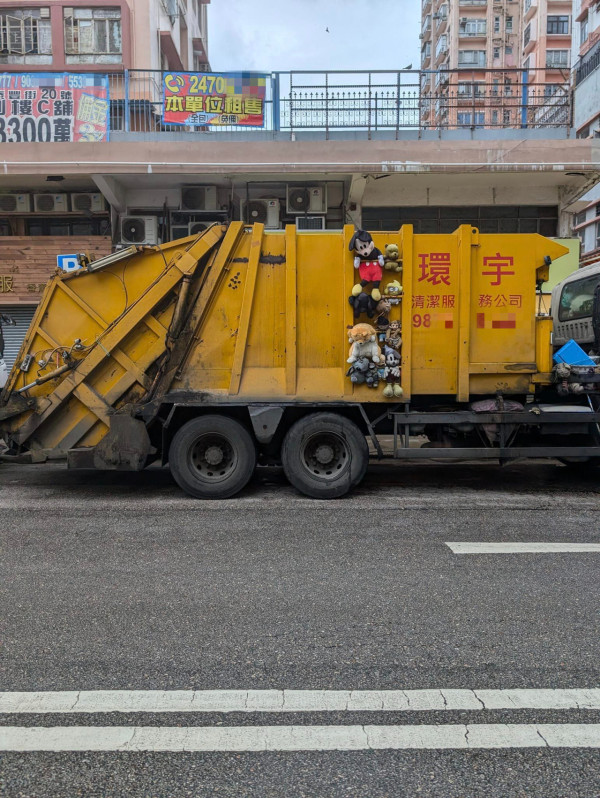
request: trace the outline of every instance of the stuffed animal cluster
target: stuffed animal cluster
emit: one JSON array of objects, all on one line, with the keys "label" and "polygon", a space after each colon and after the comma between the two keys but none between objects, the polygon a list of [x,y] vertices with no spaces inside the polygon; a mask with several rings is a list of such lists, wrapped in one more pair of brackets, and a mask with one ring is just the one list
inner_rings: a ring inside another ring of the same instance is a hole
[{"label": "stuffed animal cluster", "polygon": [[[401,358],[400,351],[402,342],[400,321],[390,321],[389,316],[393,305],[400,305],[402,298],[402,284],[395,278],[386,284],[382,294],[380,287],[384,270],[397,273],[403,269],[398,244],[385,244],[385,255],[376,247],[368,231],[358,230],[351,239],[349,249],[354,252],[354,268],[358,269],[360,280],[353,287],[349,302],[352,306],[355,324],[349,331],[350,351],[348,361],[350,365],[347,374],[353,384],[365,384],[371,388],[377,388],[382,379],[386,384],[382,394],[387,398],[398,398],[402,397],[401,378]],[[373,324],[361,323],[359,318],[364,314]]]}]

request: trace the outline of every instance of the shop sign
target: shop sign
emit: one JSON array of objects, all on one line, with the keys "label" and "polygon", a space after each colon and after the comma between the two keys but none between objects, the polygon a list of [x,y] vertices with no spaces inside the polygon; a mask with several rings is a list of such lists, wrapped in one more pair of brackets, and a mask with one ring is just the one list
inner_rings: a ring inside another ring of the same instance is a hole
[{"label": "shop sign", "polygon": [[172,73],[165,74],[163,81],[164,93],[163,120],[166,124],[189,125],[199,125],[264,126],[264,109],[268,75],[250,72],[228,73]]},{"label": "shop sign", "polygon": [[0,274],[0,294],[14,293],[13,279],[13,275],[4,275]]},{"label": "shop sign", "polygon": [[28,73],[0,73],[0,143],[39,142],[101,142],[109,140],[109,95],[108,76],[98,74]]}]

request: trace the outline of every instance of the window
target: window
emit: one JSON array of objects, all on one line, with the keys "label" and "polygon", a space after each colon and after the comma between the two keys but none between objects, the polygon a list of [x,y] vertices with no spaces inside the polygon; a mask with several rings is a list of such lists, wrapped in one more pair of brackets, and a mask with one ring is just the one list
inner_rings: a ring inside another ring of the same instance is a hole
[{"label": "window", "polygon": [[458,66],[474,66],[485,67],[485,50],[459,50],[458,57]]},{"label": "window", "polygon": [[586,250],[586,243],[585,230],[581,230],[576,233],[576,234],[579,238],[580,242],[580,254],[584,254]]},{"label": "window", "polygon": [[108,218],[104,219],[78,219],[62,218],[46,218],[26,219],[25,224],[26,234],[34,236],[64,236],[107,235],[110,231],[110,223]]},{"label": "window", "polygon": [[559,92],[562,88],[560,84],[546,84],[544,87],[544,97],[549,98],[553,96]]},{"label": "window", "polygon": [[569,23],[570,17],[567,15],[549,15],[547,18],[547,33],[550,34],[569,35]]},{"label": "window", "polygon": [[506,56],[507,55],[512,55],[513,51],[513,49],[511,46],[507,46],[505,49]]},{"label": "window", "polygon": [[494,20],[494,33],[499,33],[500,31],[500,17],[495,15]]},{"label": "window", "polygon": [[425,60],[429,58],[431,54],[431,43],[427,42],[422,49],[422,56],[423,60]]},{"label": "window", "polygon": [[567,68],[569,65],[569,50],[546,50],[546,67],[551,68]]},{"label": "window", "polygon": [[564,321],[583,318],[592,314],[594,292],[600,281],[600,276],[596,274],[567,284],[563,289],[560,297],[559,314],[559,320]]},{"label": "window", "polygon": [[506,125],[510,125],[511,121],[511,115],[510,110],[504,110],[503,113],[503,124]]},{"label": "window", "polygon": [[498,123],[498,110],[493,110],[491,116],[491,121],[492,125],[497,125]]},{"label": "window", "polygon": [[584,44],[588,37],[588,15],[581,21],[580,26],[580,45]]},{"label": "window", "polygon": [[484,112],[477,112],[473,115],[469,112],[457,113],[457,124],[460,126],[471,126],[472,124],[476,127],[482,127],[484,124]]},{"label": "window", "polygon": [[526,27],[524,33],[523,42],[524,48],[529,43],[531,36],[531,23],[529,23]]},{"label": "window", "polygon": [[436,47],[435,53],[436,59],[442,52],[446,52],[448,48],[447,45],[447,38],[445,34],[439,38]]},{"label": "window", "polygon": [[511,16],[507,16],[506,18],[505,29],[507,33],[509,33],[513,31],[513,17]]},{"label": "window", "polygon": [[72,7],[64,9],[65,45],[67,63],[120,63],[122,59],[121,18],[120,8],[108,7],[100,7],[86,8]]},{"label": "window", "polygon": [[596,224],[596,240],[595,247],[596,249],[600,248],[600,222],[599,222],[597,223]]},{"label": "window", "polygon": [[586,221],[587,216],[587,212],[588,211],[584,210],[574,215],[575,216],[574,221],[576,227],[585,223]]},{"label": "window", "polygon": [[498,47],[494,47],[493,50],[493,58],[495,59],[499,59],[500,57],[500,48]]},{"label": "window", "polygon": [[460,35],[469,36],[482,36],[486,34],[486,19],[469,19],[465,22],[460,24]]},{"label": "window", "polygon": [[48,7],[23,10],[14,9],[6,10],[0,10],[0,63],[8,64],[31,63],[51,63],[52,45],[51,41],[50,12]]}]

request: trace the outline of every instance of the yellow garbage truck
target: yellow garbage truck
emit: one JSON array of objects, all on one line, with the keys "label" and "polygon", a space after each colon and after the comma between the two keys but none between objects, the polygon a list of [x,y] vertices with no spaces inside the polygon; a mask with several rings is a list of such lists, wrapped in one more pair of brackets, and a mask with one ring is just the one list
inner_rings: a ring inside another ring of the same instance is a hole
[{"label": "yellow garbage truck", "polygon": [[198,498],[218,499],[233,496],[247,484],[257,465],[282,464],[289,481],[302,493],[317,498],[341,497],[361,481],[371,457],[382,457],[382,440],[394,447],[389,455],[403,460],[559,458],[566,462],[594,461],[600,454],[595,397],[600,368],[588,370],[583,393],[569,386],[582,384],[581,375],[558,375],[553,364],[550,317],[536,315],[536,293],[547,276],[549,262],[567,251],[558,243],[534,234],[483,234],[466,224],[451,234],[417,235],[409,224],[396,231],[371,233],[378,260],[367,269],[352,225],[336,231],[265,230],[262,224],[213,225],[200,234],[154,247],[131,247],[92,262],[82,256],[80,269],[57,273],[49,282],[0,399],[0,436],[9,448],[3,458],[39,462],[62,456],[70,467],[139,470],[155,462],[166,464],[183,490]]}]

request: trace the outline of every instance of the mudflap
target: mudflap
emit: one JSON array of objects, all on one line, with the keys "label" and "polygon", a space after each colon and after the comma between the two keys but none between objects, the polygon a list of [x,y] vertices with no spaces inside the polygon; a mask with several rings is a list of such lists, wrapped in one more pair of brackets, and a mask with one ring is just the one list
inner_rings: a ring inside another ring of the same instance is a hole
[{"label": "mudflap", "polygon": [[140,471],[145,467],[149,456],[157,451],[152,445],[144,422],[127,415],[116,414],[110,418],[110,430],[100,443],[93,450],[93,467],[100,470]]}]

